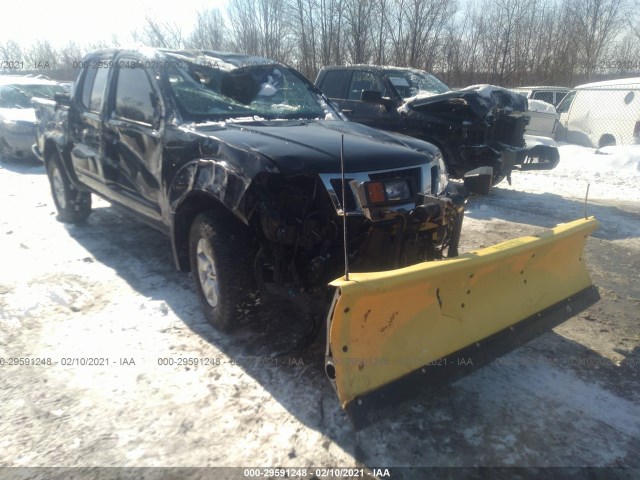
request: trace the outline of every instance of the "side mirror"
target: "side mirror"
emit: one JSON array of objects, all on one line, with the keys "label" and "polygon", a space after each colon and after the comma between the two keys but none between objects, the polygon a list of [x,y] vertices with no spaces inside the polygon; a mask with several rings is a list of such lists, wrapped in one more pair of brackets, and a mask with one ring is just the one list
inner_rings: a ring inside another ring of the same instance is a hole
[{"label": "side mirror", "polygon": [[464,176],[464,185],[469,192],[481,195],[488,195],[491,188],[493,177],[493,168],[488,166],[483,166],[466,172]]},{"label": "side mirror", "polygon": [[68,106],[70,105],[70,94],[65,92],[66,93],[55,93],[54,95],[54,99],[56,103],[56,104]]}]

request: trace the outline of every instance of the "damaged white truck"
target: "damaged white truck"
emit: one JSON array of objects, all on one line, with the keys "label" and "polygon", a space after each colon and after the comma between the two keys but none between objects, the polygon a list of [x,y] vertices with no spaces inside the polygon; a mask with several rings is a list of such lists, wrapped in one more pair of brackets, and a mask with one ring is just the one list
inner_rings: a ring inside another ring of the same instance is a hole
[{"label": "damaged white truck", "polygon": [[91,213],[91,195],[95,193],[170,236],[177,269],[193,272],[197,293],[205,316],[216,329],[232,331],[245,304],[254,302],[250,294],[270,288],[296,291],[328,300],[326,372],[356,428],[368,423],[377,403],[393,403],[431,380],[452,378],[468,370],[446,360],[464,354],[477,366],[519,345],[598,301],[583,259],[583,244],[598,223],[592,218],[561,225],[538,236],[510,240],[496,246],[457,256],[467,190],[483,190],[491,184],[491,172],[470,172],[464,185],[449,182],[439,149],[424,141],[348,122],[313,84],[289,67],[268,59],[206,51],[143,50],[101,50],[86,56],[71,95],[56,95],[56,101],[36,101],[40,132],[37,151],[42,151],[60,221],[84,222]]}]

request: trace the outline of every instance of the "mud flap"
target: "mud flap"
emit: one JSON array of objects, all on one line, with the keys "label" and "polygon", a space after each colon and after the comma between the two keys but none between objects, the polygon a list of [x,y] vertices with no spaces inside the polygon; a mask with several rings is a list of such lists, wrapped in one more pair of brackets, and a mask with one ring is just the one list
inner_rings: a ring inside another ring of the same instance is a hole
[{"label": "mud flap", "polygon": [[599,225],[593,217],[560,225],[538,235],[511,240],[457,257],[384,272],[350,274],[349,282],[339,278],[331,284],[337,288],[328,318],[326,371],[335,388],[342,406],[350,416],[355,428],[362,428],[380,415],[380,408],[398,403],[426,385],[455,379],[525,343],[546,330],[570,318],[597,301],[599,296],[589,277],[583,255],[585,240]]}]

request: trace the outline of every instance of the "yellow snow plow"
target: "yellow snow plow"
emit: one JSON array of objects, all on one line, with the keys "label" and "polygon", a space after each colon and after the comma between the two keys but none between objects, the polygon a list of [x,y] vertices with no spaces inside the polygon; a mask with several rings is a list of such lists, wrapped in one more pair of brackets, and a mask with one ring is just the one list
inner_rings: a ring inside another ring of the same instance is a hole
[{"label": "yellow snow plow", "polygon": [[370,423],[379,412],[379,407],[396,404],[424,385],[455,379],[525,343],[541,333],[572,317],[597,301],[599,296],[589,277],[583,254],[586,238],[598,227],[598,221],[591,217],[559,225],[538,235],[518,238],[453,258],[419,264],[394,270],[370,273],[351,273],[348,281],[343,278],[331,283],[337,290],[328,317],[326,371],[335,388],[341,403],[358,429]]}]

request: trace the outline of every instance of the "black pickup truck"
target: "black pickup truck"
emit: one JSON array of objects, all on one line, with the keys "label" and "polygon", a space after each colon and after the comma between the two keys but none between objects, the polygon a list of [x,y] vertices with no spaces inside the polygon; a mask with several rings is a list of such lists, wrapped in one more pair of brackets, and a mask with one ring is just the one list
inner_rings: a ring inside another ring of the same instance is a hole
[{"label": "black pickup truck", "polygon": [[56,95],[56,101],[36,101],[40,135],[38,139],[61,222],[83,222],[91,213],[91,195],[95,193],[170,236],[177,269],[194,272],[198,295],[208,321],[224,331],[234,327],[238,310],[249,298],[248,292],[261,291],[266,284],[300,292],[326,291],[328,282],[343,274],[345,257],[352,271],[378,271],[456,255],[464,208],[464,198],[449,181],[440,151],[433,145],[411,137],[379,131],[347,120],[311,82],[289,67],[268,59],[206,51],[134,50],[107,49],[86,55],[71,95]]},{"label": "black pickup truck", "polygon": [[335,103],[350,120],[389,131],[399,132],[425,140],[437,146],[442,151],[450,176],[461,179],[466,172],[485,165],[493,168],[494,184],[511,175],[512,170],[538,170],[555,168],[559,160],[557,147],[537,144],[526,145],[524,134],[528,121],[526,98],[500,87],[481,85],[454,91],[434,76],[420,70],[394,67],[359,66],[323,67],[314,83]]}]

